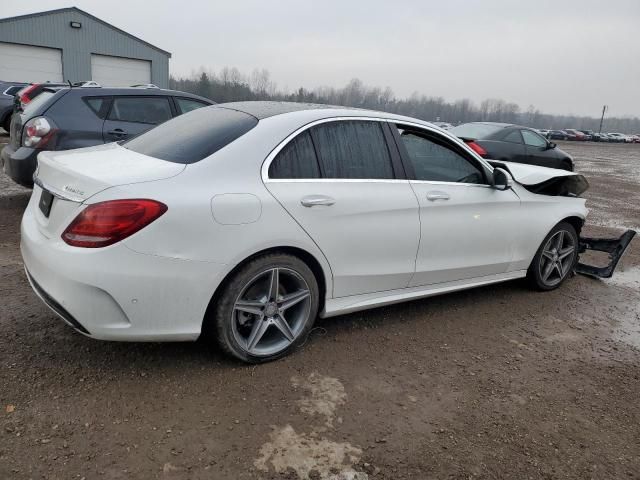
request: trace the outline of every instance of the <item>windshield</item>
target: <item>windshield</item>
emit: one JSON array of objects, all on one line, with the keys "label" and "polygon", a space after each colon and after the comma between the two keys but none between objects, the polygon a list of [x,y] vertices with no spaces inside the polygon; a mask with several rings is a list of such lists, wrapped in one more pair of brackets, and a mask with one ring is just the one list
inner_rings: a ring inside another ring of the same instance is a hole
[{"label": "windshield", "polygon": [[474,139],[480,139],[485,138],[498,131],[504,127],[501,126],[479,123],[469,123],[457,126],[450,129],[449,132],[459,137]]},{"label": "windshield", "polygon": [[124,143],[124,147],[138,153],[176,163],[189,164],[197,162],[211,155],[237,139],[257,125],[258,121],[255,117],[240,111],[214,106],[195,110],[168,121],[152,129],[147,132]]}]

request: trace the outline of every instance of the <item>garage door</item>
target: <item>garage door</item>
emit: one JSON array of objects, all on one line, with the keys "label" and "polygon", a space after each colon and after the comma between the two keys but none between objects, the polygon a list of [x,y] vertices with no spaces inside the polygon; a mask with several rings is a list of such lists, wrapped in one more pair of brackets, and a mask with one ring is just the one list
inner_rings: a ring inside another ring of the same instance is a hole
[{"label": "garage door", "polygon": [[92,80],[97,82],[103,86],[129,86],[137,84],[144,84],[151,83],[151,62],[149,61],[93,54],[91,57]]},{"label": "garage door", "polygon": [[0,79],[7,81],[28,82],[43,82],[47,81],[56,82],[63,82],[61,50],[56,49],[23,45],[0,42]]}]

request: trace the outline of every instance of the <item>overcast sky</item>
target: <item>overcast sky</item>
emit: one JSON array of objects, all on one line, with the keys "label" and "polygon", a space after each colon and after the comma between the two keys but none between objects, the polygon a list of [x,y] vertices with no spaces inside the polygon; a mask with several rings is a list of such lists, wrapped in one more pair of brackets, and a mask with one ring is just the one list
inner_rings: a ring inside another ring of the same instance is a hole
[{"label": "overcast sky", "polygon": [[[301,0],[145,1],[108,2],[93,0],[74,0],[76,6],[171,53],[170,70],[173,75],[187,75],[202,68],[217,70],[225,66],[237,67],[245,74],[256,68],[267,68],[280,88],[342,86],[355,76],[370,86],[390,86],[397,96],[410,96],[414,91],[451,100],[467,97],[477,103],[486,98],[499,98],[518,103],[525,111],[531,103],[544,112],[598,116],[603,104],[609,104],[611,116],[640,115],[640,0],[535,0],[531,1],[507,0],[336,0],[306,1]],[[1,0],[0,16],[5,17],[70,6],[57,0],[26,2]]]}]

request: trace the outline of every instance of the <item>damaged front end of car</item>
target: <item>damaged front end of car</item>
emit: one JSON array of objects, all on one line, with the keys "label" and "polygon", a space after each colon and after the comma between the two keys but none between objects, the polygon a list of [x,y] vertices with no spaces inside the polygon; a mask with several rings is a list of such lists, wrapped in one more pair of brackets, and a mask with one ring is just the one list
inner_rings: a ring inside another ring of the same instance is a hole
[{"label": "damaged front end of car", "polygon": [[[583,175],[573,172],[531,165],[500,161],[488,160],[492,166],[502,168],[508,171],[517,182],[530,192],[540,195],[571,197],[580,197],[589,187],[589,183]],[[595,278],[611,278],[620,260],[626,251],[636,234],[635,230],[626,230],[619,238],[605,238],[579,237],[578,258],[574,272]],[[589,252],[603,252],[608,254],[608,263],[602,267],[580,262],[580,256]]]}]

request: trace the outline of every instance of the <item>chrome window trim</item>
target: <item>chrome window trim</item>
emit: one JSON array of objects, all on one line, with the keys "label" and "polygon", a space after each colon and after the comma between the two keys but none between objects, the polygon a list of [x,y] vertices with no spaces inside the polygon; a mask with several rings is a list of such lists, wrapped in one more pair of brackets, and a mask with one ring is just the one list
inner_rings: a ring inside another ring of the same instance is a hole
[{"label": "chrome window trim", "polygon": [[491,186],[483,184],[465,184],[453,182],[432,182],[404,179],[331,179],[327,178],[317,179],[270,179],[268,175],[269,168],[273,160],[284,147],[299,134],[317,125],[330,122],[339,121],[371,121],[398,124],[403,124],[422,129],[434,134],[442,136],[464,148],[464,150],[488,170],[488,173],[492,173],[494,168],[484,159],[474,152],[459,139],[446,131],[426,125],[410,121],[380,117],[364,116],[340,116],[320,119],[311,122],[300,127],[290,134],[273,149],[265,159],[262,164],[261,171],[261,178],[264,183],[278,183],[293,182],[297,183],[308,182],[340,182],[344,183],[367,182],[373,182],[388,183],[414,181],[420,182],[456,185],[466,185]]},{"label": "chrome window trim", "polygon": [[343,179],[321,178],[316,179],[310,178],[312,179],[268,179],[264,182],[271,183],[407,183],[411,180],[405,179]]},{"label": "chrome window trim", "polygon": [[412,184],[421,184],[442,185],[457,186],[474,187],[493,188],[491,185],[487,184],[468,183],[454,182],[439,181],[419,180],[408,180]]}]

